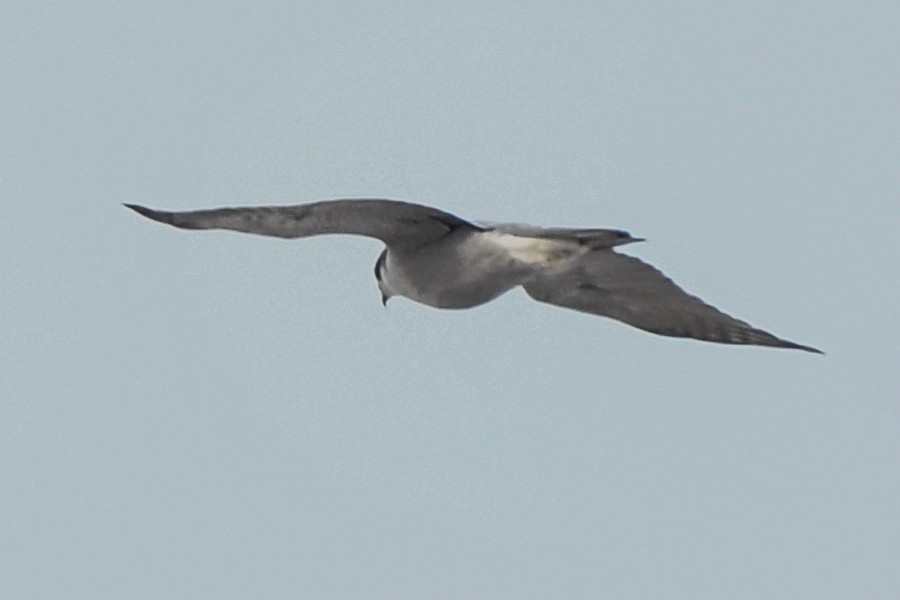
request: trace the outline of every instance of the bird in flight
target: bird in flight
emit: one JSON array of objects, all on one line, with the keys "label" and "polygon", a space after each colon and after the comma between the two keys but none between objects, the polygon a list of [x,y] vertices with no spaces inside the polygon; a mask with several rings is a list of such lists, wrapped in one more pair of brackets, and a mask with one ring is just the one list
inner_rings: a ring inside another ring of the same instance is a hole
[{"label": "bird in flight", "polygon": [[641,240],[624,231],[609,229],[542,228],[515,224],[477,224],[429,206],[387,199],[339,199],[289,206],[222,208],[172,213],[131,204],[124,205],[148,218],[183,229],[222,229],[283,238],[299,238],[325,234],[352,234],[376,238],[386,244],[373,269],[384,304],[391,296],[402,296],[432,307],[455,309],[479,306],[520,285],[537,301],[617,320],[651,333],[721,343],[777,347],[823,353],[815,348],[785,340],[726,314],[680,288],[657,269],[636,258],[616,251],[616,247]]}]

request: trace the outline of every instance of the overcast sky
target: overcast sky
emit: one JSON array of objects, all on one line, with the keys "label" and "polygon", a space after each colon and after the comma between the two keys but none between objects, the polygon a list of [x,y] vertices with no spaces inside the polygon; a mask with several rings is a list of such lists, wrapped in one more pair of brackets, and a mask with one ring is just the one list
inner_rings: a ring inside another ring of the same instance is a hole
[{"label": "overcast sky", "polygon": [[[234,3],[10,3],[0,14],[0,576],[2,598],[867,598],[900,598],[900,481],[898,227],[898,10],[885,3],[616,3]],[[371,270],[381,244],[362,238],[323,237],[289,242],[224,232],[187,232],[161,226],[120,207],[123,201],[170,209],[295,203],[361,195],[433,204],[468,219],[625,229],[649,242],[627,247],[712,304],[782,337],[821,348],[827,356],[662,338],[618,323],[533,302],[518,290],[473,311],[439,311],[396,298],[383,309]]]}]

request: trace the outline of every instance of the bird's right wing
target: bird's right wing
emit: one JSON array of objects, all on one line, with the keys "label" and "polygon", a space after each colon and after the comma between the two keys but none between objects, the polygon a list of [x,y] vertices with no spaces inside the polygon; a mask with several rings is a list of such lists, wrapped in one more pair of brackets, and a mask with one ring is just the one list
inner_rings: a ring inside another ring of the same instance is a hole
[{"label": "bird's right wing", "polygon": [[657,269],[632,256],[620,254],[611,249],[597,249],[587,253],[568,269],[561,272],[548,271],[541,273],[524,285],[526,292],[535,300],[584,312],[608,317],[656,334],[730,344],[743,344],[791,348],[820,353],[817,349],[781,339],[722,312],[699,298],[687,293]]},{"label": "bird's right wing", "polygon": [[413,247],[431,242],[460,227],[480,228],[458,217],[431,207],[401,201],[378,199],[346,199],[325,201],[293,206],[245,207],[176,212],[167,212],[130,204],[124,205],[148,218],[183,229],[225,229],[254,234],[287,238],[296,238],[327,234],[353,234],[377,238],[389,245]]}]

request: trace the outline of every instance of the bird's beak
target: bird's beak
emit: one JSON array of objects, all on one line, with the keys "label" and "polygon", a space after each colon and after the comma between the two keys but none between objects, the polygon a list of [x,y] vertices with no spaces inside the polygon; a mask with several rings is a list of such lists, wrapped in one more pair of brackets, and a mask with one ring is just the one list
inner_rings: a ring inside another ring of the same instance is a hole
[{"label": "bird's beak", "polygon": [[385,294],[382,293],[381,298],[382,303],[385,308],[389,297]]}]

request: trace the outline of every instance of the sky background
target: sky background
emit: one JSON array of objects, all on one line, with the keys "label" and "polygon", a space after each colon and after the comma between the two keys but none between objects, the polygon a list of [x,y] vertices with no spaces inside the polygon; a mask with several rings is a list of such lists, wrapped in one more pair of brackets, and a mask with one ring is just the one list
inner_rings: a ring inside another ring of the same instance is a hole
[{"label": "sky background", "polygon": [[[900,598],[900,481],[898,225],[898,9],[886,3],[489,3],[40,3],[6,3],[0,20],[0,598]],[[519,290],[472,311],[438,311],[397,298],[383,309],[371,270],[381,247],[375,240],[333,236],[289,242],[224,232],[185,232],[157,225],[120,206],[123,201],[170,209],[298,203],[327,198],[368,196],[418,201],[473,219],[626,229],[649,242],[627,248],[717,307],[786,338],[824,349],[828,355],[715,345],[653,336],[614,322],[532,302]]]}]

